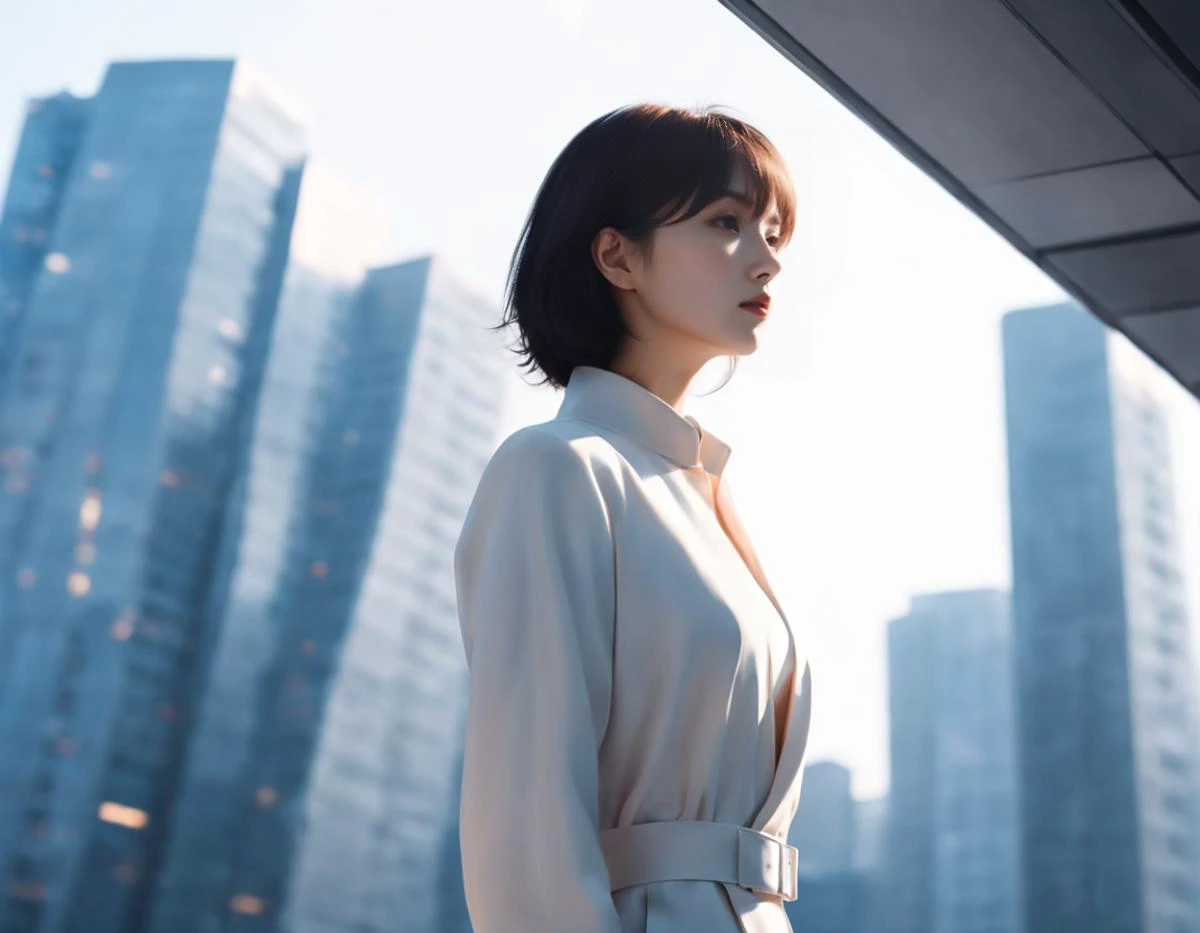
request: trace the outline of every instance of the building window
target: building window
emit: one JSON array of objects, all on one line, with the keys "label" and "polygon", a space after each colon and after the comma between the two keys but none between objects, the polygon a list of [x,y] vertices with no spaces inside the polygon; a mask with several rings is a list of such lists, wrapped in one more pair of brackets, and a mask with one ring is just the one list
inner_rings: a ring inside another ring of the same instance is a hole
[{"label": "building window", "polygon": [[178,471],[168,468],[160,471],[160,483],[165,486],[172,487],[178,486],[180,482],[180,477]]},{"label": "building window", "polygon": [[80,509],[80,526],[85,530],[91,531],[95,529],[99,521],[102,510],[100,495],[96,490],[91,490],[86,495]]},{"label": "building window", "polygon": [[230,909],[236,913],[253,916],[261,915],[266,910],[266,903],[265,899],[246,894],[240,894],[233,897],[230,902]]},{"label": "building window", "polygon": [[82,597],[86,595],[90,592],[91,584],[90,578],[87,574],[80,571],[75,571],[68,576],[67,583],[67,587],[70,593],[76,597]]},{"label": "building window", "polygon": [[48,178],[53,177],[54,173],[53,167],[47,163],[43,163],[38,166],[38,172],[42,177],[46,177]]},{"label": "building window", "polygon": [[269,786],[258,787],[256,794],[256,798],[259,806],[264,809],[269,809],[277,802],[278,796],[276,789]]},{"label": "building window", "polygon": [[241,329],[237,322],[230,318],[226,317],[221,319],[218,325],[218,331],[224,337],[231,340],[235,340],[241,338]]},{"label": "building window", "polygon": [[208,375],[210,382],[219,385],[225,384],[227,375],[225,369],[219,365],[215,365],[210,368]]},{"label": "building window", "polygon": [[349,428],[343,435],[343,443],[347,446],[354,446],[358,444],[359,439],[359,435],[357,431]]},{"label": "building window", "polygon": [[133,633],[133,623],[124,617],[115,622],[112,628],[112,637],[116,640],[123,641],[128,639]]},{"label": "building window", "polygon": [[100,161],[95,161],[91,163],[90,170],[91,177],[95,179],[105,179],[109,177],[111,173],[111,166],[108,162]]},{"label": "building window", "polygon": [[146,811],[111,801],[105,801],[100,806],[98,812],[99,817],[102,821],[132,829],[143,829],[149,821],[149,815]]},{"label": "building window", "polygon": [[42,901],[45,897],[44,887],[41,883],[32,881],[13,881],[8,887],[8,895],[16,900],[29,902]]},{"label": "building window", "polygon": [[309,569],[310,575],[316,578],[323,578],[327,575],[329,567],[327,563],[322,561],[317,561],[310,563]]},{"label": "building window", "polygon": [[67,256],[61,253],[55,252],[47,255],[44,264],[46,269],[52,273],[59,274],[66,273],[70,268],[70,262]]}]

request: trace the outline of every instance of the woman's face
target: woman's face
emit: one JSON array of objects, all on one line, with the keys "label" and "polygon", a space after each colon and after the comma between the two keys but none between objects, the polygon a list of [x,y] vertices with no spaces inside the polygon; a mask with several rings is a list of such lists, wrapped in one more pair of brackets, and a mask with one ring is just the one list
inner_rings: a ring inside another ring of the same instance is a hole
[{"label": "woman's face", "polygon": [[655,229],[648,250],[639,252],[631,264],[632,275],[621,300],[627,323],[635,334],[657,343],[659,352],[681,354],[697,366],[718,355],[746,355],[757,349],[757,331],[768,315],[742,305],[771,288],[770,284],[781,269],[778,253],[780,224],[774,204],[769,205],[761,218],[754,220],[744,177],[736,177],[729,194],[711,203],[689,220]]}]

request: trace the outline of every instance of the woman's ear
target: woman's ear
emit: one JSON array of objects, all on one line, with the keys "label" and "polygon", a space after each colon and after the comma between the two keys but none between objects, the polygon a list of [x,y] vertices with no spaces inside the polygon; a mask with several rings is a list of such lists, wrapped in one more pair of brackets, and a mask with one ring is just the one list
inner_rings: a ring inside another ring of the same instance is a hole
[{"label": "woman's ear", "polygon": [[613,227],[609,226],[600,230],[593,239],[591,250],[593,260],[598,269],[613,286],[625,290],[633,289],[636,284],[636,272],[638,268],[636,245]]}]

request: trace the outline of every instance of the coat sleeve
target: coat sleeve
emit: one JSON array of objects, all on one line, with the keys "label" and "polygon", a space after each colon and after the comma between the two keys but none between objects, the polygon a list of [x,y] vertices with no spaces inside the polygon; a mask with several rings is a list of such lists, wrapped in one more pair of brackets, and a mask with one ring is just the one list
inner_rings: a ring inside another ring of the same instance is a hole
[{"label": "coat sleeve", "polygon": [[621,933],[598,831],[598,749],[607,725],[611,700],[615,594],[614,551],[607,509],[589,464],[567,441],[534,426],[513,434],[499,447],[485,468],[456,545],[454,563],[459,619],[469,672],[460,828],[465,893],[474,933]]}]

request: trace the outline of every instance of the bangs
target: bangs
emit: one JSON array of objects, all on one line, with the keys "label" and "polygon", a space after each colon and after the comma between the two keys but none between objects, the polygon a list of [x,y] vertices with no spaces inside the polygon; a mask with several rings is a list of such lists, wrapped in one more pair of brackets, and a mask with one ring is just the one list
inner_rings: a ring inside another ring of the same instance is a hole
[{"label": "bangs", "polygon": [[653,214],[654,225],[667,225],[685,221],[730,192],[730,187],[740,173],[746,179],[754,219],[762,218],[774,200],[780,223],[780,243],[785,244],[791,239],[795,224],[796,202],[793,184],[782,157],[769,140],[755,128],[736,118],[710,110],[700,113],[669,109],[661,115],[662,125],[655,127],[654,149],[656,156],[647,167],[646,181],[658,187],[659,207]]}]

